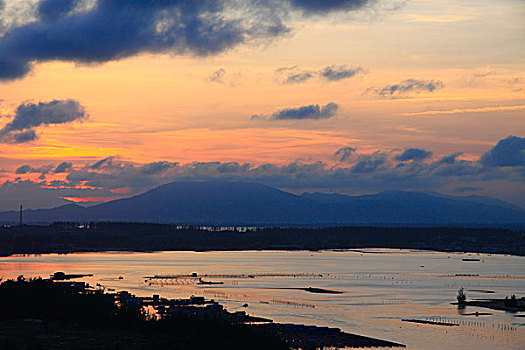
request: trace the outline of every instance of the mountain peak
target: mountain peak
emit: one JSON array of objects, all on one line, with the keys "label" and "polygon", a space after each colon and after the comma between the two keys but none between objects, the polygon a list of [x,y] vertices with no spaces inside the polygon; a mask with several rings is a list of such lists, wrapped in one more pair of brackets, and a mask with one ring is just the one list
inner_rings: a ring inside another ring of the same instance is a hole
[{"label": "mountain peak", "polygon": [[[398,190],[387,191],[372,195],[350,196],[341,194],[305,193],[299,196],[274,188],[253,182],[227,181],[179,181],[166,184],[133,197],[116,200],[85,208],[72,203],[56,208],[30,211],[25,217],[25,222],[78,221],[113,221],[219,225],[348,225],[362,224],[371,225],[377,224],[436,225],[497,225],[525,223],[525,213],[508,206],[498,205],[498,200],[490,201],[486,199],[458,197]],[[0,222],[16,222],[13,212],[0,213]]]}]

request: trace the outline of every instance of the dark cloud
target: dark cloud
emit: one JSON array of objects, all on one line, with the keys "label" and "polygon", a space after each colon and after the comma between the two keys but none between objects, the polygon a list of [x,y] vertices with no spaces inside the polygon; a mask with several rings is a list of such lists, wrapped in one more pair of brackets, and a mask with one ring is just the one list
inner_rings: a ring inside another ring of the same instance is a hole
[{"label": "dark cloud", "polygon": [[79,101],[71,100],[54,100],[50,102],[40,102],[37,104],[29,102],[23,103],[17,107],[13,119],[0,130],[0,142],[9,143],[21,143],[35,140],[37,136],[35,129],[40,126],[52,124],[61,124],[83,119],[87,117],[84,107],[80,105]]},{"label": "dark cloud", "polygon": [[[114,161],[116,158],[112,156],[111,156],[100,160],[88,166],[89,169],[96,170],[112,170],[115,168]],[[121,162],[117,160],[117,167],[121,167]]]},{"label": "dark cloud", "polygon": [[21,78],[30,73],[34,63],[57,60],[84,63],[101,63],[120,59],[144,53],[168,53],[180,55],[206,56],[219,54],[244,43],[259,43],[280,37],[290,32],[290,28],[285,25],[289,11],[299,10],[306,14],[355,10],[367,4],[367,0],[294,0],[282,1],[234,0],[103,0],[93,1],[93,6],[87,8],[82,0],[41,0],[36,7],[36,18],[32,21],[13,21],[14,25],[7,27],[0,39],[0,81]]},{"label": "dark cloud", "polygon": [[456,158],[464,153],[462,152],[457,152],[450,155],[442,157],[438,162],[438,164],[452,164],[456,162]]},{"label": "dark cloud", "polygon": [[45,22],[49,22],[58,20],[59,18],[63,17],[69,13],[77,7],[79,0],[45,0],[38,3],[37,10],[37,15],[39,19]]},{"label": "dark cloud", "polygon": [[525,166],[525,138],[511,136],[499,141],[495,146],[483,155],[480,159],[483,165],[487,166],[502,167],[508,167]]},{"label": "dark cloud", "polygon": [[429,158],[432,156],[433,152],[424,150],[425,149],[412,148],[408,148],[401,154],[394,157],[395,161],[411,161],[409,160],[417,161],[421,161],[425,159]]},{"label": "dark cloud", "polygon": [[332,102],[324,106],[314,105],[304,106],[296,108],[292,108],[284,109],[272,114],[271,119],[277,120],[296,119],[327,119],[335,116],[339,108],[338,104]]},{"label": "dark cloud", "polygon": [[350,10],[357,9],[362,7],[370,2],[369,0],[289,0],[294,7],[299,8],[305,11],[316,13],[320,13],[338,10]]},{"label": "dark cloud", "polygon": [[35,172],[33,168],[29,165],[23,165],[16,169],[15,173],[18,174],[23,174]]},{"label": "dark cloud", "polygon": [[225,69],[221,68],[220,69],[212,73],[211,76],[208,77],[208,81],[211,82],[219,83],[220,84],[224,84],[224,78],[226,73]]},{"label": "dark cloud", "polygon": [[[289,31],[273,9],[249,0],[234,9],[236,2],[228,0],[202,0],[198,1],[158,0],[97,1],[91,9],[84,11],[73,11],[77,5],[76,1],[43,0],[39,4],[37,21],[10,28],[0,40],[0,79],[13,79],[22,77],[30,72],[33,62],[60,60],[84,63],[99,63],[116,60],[146,52],[151,53],[171,53],[185,55],[207,56],[220,53],[247,41],[258,41],[281,36]],[[251,14],[250,20],[241,20],[243,16],[235,16],[235,10]]]},{"label": "dark cloud", "polygon": [[388,156],[387,154],[379,151],[373,153],[368,155],[362,155],[357,158],[357,162],[352,166],[351,171],[354,173],[370,173],[375,171],[387,162]]},{"label": "dark cloud", "polygon": [[141,167],[141,171],[145,174],[149,175],[153,175],[160,174],[169,169],[177,166],[180,163],[176,163],[164,161],[158,161],[160,162],[155,162],[147,164]]},{"label": "dark cloud", "polygon": [[288,72],[287,76],[282,80],[281,84],[293,84],[305,82],[315,77],[320,77],[329,81],[334,82],[353,77],[358,74],[367,72],[361,67],[349,67],[346,65],[331,65],[319,70],[299,70],[297,65],[287,67],[280,67],[274,71],[278,75]]},{"label": "dark cloud", "polygon": [[486,168],[481,167],[477,162],[468,161],[464,160],[454,160],[454,163],[444,163],[439,161],[431,164],[430,163],[429,170],[433,175],[445,177],[463,177],[465,178],[477,176],[490,175]]},{"label": "dark cloud", "polygon": [[62,162],[55,168],[54,173],[64,173],[71,169],[73,164],[71,163],[73,162]]},{"label": "dark cloud", "polygon": [[21,175],[25,174],[29,174],[40,173],[39,179],[45,179],[45,176],[54,169],[53,165],[47,165],[35,168],[29,165],[23,165],[16,169],[15,174]]},{"label": "dark cloud", "polygon": [[321,76],[330,81],[338,81],[349,78],[353,77],[359,73],[363,73],[366,71],[361,67],[350,67],[350,68],[345,65],[338,66],[334,65],[330,66],[324,68],[320,73]]},{"label": "dark cloud", "polygon": [[288,76],[284,82],[286,84],[290,84],[301,83],[306,81],[314,77],[314,75],[310,72],[299,72],[301,73],[297,73],[288,75]]},{"label": "dark cloud", "polygon": [[250,119],[258,119],[281,120],[301,120],[310,119],[314,120],[323,119],[327,119],[335,116],[339,108],[338,104],[332,102],[324,106],[317,105],[313,105],[303,106],[295,108],[288,108],[280,110],[270,115],[253,115]]},{"label": "dark cloud", "polygon": [[390,97],[398,95],[402,95],[410,92],[414,92],[418,93],[423,91],[432,92],[442,88],[445,84],[439,80],[427,80],[411,79],[407,79],[396,84],[388,85],[384,87],[379,89],[375,88],[368,88],[364,93],[372,92],[384,97]]},{"label": "dark cloud", "polygon": [[5,136],[0,133],[0,142],[2,141],[8,143],[23,143],[33,141],[37,139],[38,137],[35,130],[31,129],[29,130],[17,132],[13,132],[9,134],[6,134]]},{"label": "dark cloud", "polygon": [[345,147],[337,150],[334,154],[335,158],[342,162],[349,161],[356,152],[356,149],[352,147]]}]

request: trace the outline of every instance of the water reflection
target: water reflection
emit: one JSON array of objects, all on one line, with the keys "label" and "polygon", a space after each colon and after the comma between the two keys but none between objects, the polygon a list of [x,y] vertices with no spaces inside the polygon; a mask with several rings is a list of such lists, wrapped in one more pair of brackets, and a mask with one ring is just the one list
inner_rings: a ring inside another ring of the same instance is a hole
[{"label": "water reflection", "polygon": [[[26,276],[48,276],[56,271],[63,271],[74,274],[95,274],[83,279],[93,285],[97,283],[107,288],[124,289],[141,296],[159,294],[171,298],[181,298],[193,295],[201,295],[218,300],[231,310],[244,309],[251,314],[280,321],[336,327],[347,331],[404,343],[411,349],[475,348],[480,349],[525,349],[525,319],[500,311],[490,311],[492,315],[474,315],[488,310],[469,306],[459,311],[454,303],[459,288],[464,286],[469,298],[486,298],[489,290],[492,297],[503,297],[510,294],[525,295],[524,257],[459,254],[375,249],[358,251],[288,252],[224,252],[88,253],[64,255],[18,256],[0,258],[0,278],[12,278],[22,274]],[[403,322],[403,318],[459,324],[455,327]],[[189,275],[189,278],[165,279],[149,279],[144,277],[155,275]],[[308,288],[342,291],[342,294],[310,293]],[[198,278],[206,275],[210,276],[202,279],[223,282],[219,285],[198,284]],[[480,258],[479,262],[461,261],[467,257]]]}]

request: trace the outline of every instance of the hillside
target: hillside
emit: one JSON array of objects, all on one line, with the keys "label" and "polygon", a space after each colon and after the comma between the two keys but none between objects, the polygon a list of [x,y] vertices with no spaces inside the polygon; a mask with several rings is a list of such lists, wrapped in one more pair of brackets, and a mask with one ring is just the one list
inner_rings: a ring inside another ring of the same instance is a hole
[{"label": "hillside", "polygon": [[[390,191],[372,195],[352,196],[337,194],[307,193],[296,195],[257,183],[212,181],[204,182],[187,182],[170,183],[133,197],[116,200],[86,208],[72,204],[50,209],[24,210],[24,223],[47,223],[57,221],[100,221],[145,222],[211,225],[406,225],[507,225],[525,223],[525,211],[505,202],[485,197],[456,197],[416,192]],[[0,223],[18,223],[18,211],[0,212]]]}]

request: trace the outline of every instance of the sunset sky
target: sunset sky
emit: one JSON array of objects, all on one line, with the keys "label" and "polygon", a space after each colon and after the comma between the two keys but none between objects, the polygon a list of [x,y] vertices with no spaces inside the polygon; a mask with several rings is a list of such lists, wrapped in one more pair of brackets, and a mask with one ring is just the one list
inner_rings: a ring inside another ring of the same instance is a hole
[{"label": "sunset sky", "polygon": [[0,0],[0,210],[14,210],[21,204],[28,208],[46,208],[73,202],[91,204],[137,194],[167,182],[191,179],[226,179],[255,181],[297,193],[311,191],[361,194],[396,189],[438,192],[453,195],[488,195],[525,207],[525,2],[521,0],[324,0]]}]

